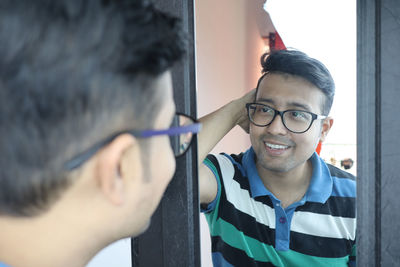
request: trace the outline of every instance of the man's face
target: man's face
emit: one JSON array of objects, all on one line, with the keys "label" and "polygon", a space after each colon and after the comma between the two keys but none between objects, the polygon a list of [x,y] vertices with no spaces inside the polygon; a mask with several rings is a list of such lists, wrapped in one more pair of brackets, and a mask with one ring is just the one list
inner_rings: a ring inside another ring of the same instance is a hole
[{"label": "man's face", "polygon": [[[250,123],[250,139],[257,158],[257,167],[268,171],[277,172],[288,172],[305,163],[311,156],[315,150],[320,138],[322,130],[327,127],[321,127],[321,121],[314,121],[311,127],[307,132],[299,134],[290,132],[283,124],[280,116],[276,116],[274,120],[269,126],[263,127],[259,127]],[[318,88],[300,77],[284,74],[271,73],[266,75],[260,84],[256,98],[256,102],[265,104],[280,111],[284,111],[290,109],[303,110],[315,113],[320,115],[323,101],[325,96]]]},{"label": "man's face", "polygon": [[[143,141],[147,143],[142,146],[141,156],[142,174],[136,185],[139,189],[137,195],[134,196],[136,204],[132,213],[133,219],[143,226],[139,227],[141,232],[145,231],[150,223],[150,219],[158,205],[164,193],[166,188],[173,176],[175,169],[175,158],[170,143],[169,137],[165,135],[148,138]],[[160,103],[162,106],[158,114],[155,118],[153,129],[165,129],[169,127],[175,112],[175,106],[172,93],[172,84],[170,72],[165,72],[159,79],[157,83],[158,88],[157,92],[164,95],[161,98],[164,103]],[[136,171],[132,169],[132,174]],[[131,160],[138,160],[137,158]]]}]

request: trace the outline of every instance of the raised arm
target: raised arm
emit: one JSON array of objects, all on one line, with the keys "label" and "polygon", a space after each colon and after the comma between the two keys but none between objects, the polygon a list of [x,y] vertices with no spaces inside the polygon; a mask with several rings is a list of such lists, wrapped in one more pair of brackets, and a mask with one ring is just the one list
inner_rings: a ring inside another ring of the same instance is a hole
[{"label": "raised arm", "polygon": [[237,125],[240,125],[248,133],[249,124],[245,104],[254,101],[255,97],[255,90],[253,90],[240,98],[230,102],[219,109],[201,118],[200,121],[202,124],[202,129],[198,136],[198,143],[199,177],[200,203],[207,204],[214,200],[217,193],[217,183],[214,175],[209,168],[204,165],[203,162],[207,155],[214,147],[231,129]]}]

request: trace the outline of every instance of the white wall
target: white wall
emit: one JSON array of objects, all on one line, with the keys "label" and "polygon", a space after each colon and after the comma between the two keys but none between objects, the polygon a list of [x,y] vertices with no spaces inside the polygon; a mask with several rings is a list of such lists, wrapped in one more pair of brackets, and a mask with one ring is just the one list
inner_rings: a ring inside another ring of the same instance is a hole
[{"label": "white wall", "polygon": [[[256,23],[255,16],[248,0],[198,0],[196,4],[196,62],[198,116],[200,117],[213,111],[255,87],[261,70],[259,60],[264,48],[264,44],[259,33]],[[216,146],[213,152],[239,153],[250,147],[249,137],[237,126]],[[202,266],[212,266],[211,257],[211,246],[208,227],[203,214],[201,216],[201,248]]]},{"label": "white wall", "polygon": [[276,27],[287,47],[294,47],[323,62],[327,67],[335,80],[336,88],[335,97],[330,116],[334,118],[333,126],[322,146],[321,155],[327,162],[332,163],[330,159],[336,159],[336,166],[340,168],[340,160],[351,157],[355,162],[354,166],[349,171],[354,174],[356,173],[356,94],[356,0],[305,0],[301,1],[295,0],[268,0],[265,5],[265,9],[269,12]]},{"label": "white wall", "polygon": [[[260,73],[259,59],[263,51],[264,44],[259,34],[255,19],[249,14],[250,10],[246,0],[221,0],[217,1],[209,0],[196,1],[196,63],[198,116],[200,117],[211,112],[255,87]],[[247,136],[239,129],[233,129],[217,146],[213,151],[240,152],[247,148],[250,144]]]},{"label": "white wall", "polygon": [[129,238],[127,238],[118,241],[110,245],[102,250],[90,261],[86,267],[131,267],[131,242]]}]

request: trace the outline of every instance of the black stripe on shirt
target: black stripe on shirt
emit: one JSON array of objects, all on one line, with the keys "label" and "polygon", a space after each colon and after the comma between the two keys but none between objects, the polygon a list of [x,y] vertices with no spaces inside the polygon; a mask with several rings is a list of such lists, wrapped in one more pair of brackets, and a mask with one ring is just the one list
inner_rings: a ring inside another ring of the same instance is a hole
[{"label": "black stripe on shirt", "polygon": [[[207,157],[207,158],[212,164],[215,168],[219,177],[221,186],[221,192],[223,192],[225,190],[224,187],[223,179],[221,171],[217,158],[212,154],[208,154]],[[211,203],[201,203],[200,206],[201,210],[204,211],[208,209],[208,205]],[[211,212],[213,210],[211,210],[207,212]],[[217,179],[217,177],[214,178]],[[217,206],[216,208],[218,208]]]},{"label": "black stripe on shirt", "polygon": [[[240,171],[236,165],[233,165],[235,169],[233,180],[237,182],[240,186],[241,189],[248,191],[250,196],[251,196],[251,194],[249,178],[242,175]],[[273,204],[269,196],[260,196],[252,199],[255,200],[253,201],[259,202],[272,208],[273,208]]]},{"label": "black stripe on shirt", "polygon": [[240,188],[249,192],[250,195],[250,185],[248,177],[243,177],[241,173],[237,166],[234,165],[235,170],[233,180],[237,182],[240,186]]},{"label": "black stripe on shirt", "polygon": [[271,196],[265,195],[261,195],[263,196],[259,196],[254,199],[259,202],[260,202],[265,205],[270,206],[268,207],[274,208],[274,206],[270,197]]},{"label": "black stripe on shirt", "polygon": [[222,175],[220,167],[217,159],[216,156],[212,155],[213,154],[208,154],[207,159],[211,161],[212,165],[213,164],[217,171],[218,175],[220,179],[221,184],[223,184]]},{"label": "black stripe on shirt", "polygon": [[[218,217],[231,224],[237,229],[242,232],[246,235],[268,245],[275,246],[275,230],[267,226],[256,221],[255,217],[247,214],[235,208],[233,204],[226,199],[226,195],[225,190],[221,192],[220,204],[218,208]],[[271,219],[275,220],[275,217]]]},{"label": "black stripe on shirt", "polygon": [[313,256],[322,257],[335,258],[344,257],[351,254],[352,248],[354,244],[354,241],[343,239],[314,236],[309,235],[291,231],[290,236],[290,249],[304,254]]},{"label": "black stripe on shirt", "polygon": [[212,244],[212,252],[218,252],[222,254],[225,260],[235,266],[246,267],[269,267],[274,266],[271,262],[263,262],[257,261],[250,257],[242,250],[233,247],[226,243],[218,236],[211,236]]},{"label": "black stripe on shirt", "polygon": [[303,205],[296,208],[296,211],[302,211],[316,213],[321,214],[325,214],[339,217],[354,218],[356,217],[355,202],[355,198],[349,197],[343,197],[331,196],[324,204],[315,202],[307,202]]}]

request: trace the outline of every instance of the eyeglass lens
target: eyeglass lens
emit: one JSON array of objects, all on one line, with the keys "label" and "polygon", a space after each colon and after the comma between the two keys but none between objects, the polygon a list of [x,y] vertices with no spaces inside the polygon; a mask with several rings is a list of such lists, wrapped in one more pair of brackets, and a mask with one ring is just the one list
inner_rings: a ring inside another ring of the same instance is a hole
[{"label": "eyeglass lens", "polygon": [[[189,132],[187,133],[183,133],[179,135],[170,136],[169,139],[170,137],[171,146],[173,150],[176,157],[183,155],[188,149],[191,143],[193,137],[193,133]],[[194,121],[189,117],[180,114],[176,114],[173,120],[171,127],[177,127],[186,126],[194,123]]]},{"label": "eyeglass lens", "polygon": [[[306,131],[310,126],[313,121],[312,115],[308,112],[297,110],[288,110],[283,112],[282,118],[284,126],[289,130],[293,132],[297,132],[300,133]],[[266,105],[260,104],[250,104],[248,110],[250,119],[255,125],[260,126],[266,126],[271,123],[275,116],[276,110]]]}]

